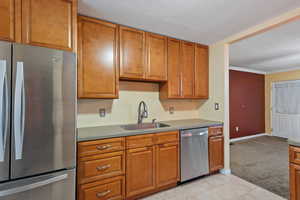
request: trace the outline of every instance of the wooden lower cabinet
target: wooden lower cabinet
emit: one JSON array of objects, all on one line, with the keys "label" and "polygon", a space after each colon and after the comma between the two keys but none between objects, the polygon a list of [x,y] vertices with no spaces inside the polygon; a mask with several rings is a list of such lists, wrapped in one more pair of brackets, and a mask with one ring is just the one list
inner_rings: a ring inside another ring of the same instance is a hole
[{"label": "wooden lower cabinet", "polygon": [[78,172],[79,181],[78,182],[82,184],[94,181],[101,179],[115,176],[122,175],[125,173],[125,153],[121,151],[120,152],[116,152],[91,156],[83,158],[78,163],[79,174]]},{"label": "wooden lower cabinet", "polygon": [[290,165],[289,163],[290,179],[290,200],[300,200],[300,147],[294,146],[289,146],[289,159]]},{"label": "wooden lower cabinet", "polygon": [[290,200],[300,200],[300,165],[298,165],[291,163],[290,166]]},{"label": "wooden lower cabinet", "polygon": [[150,191],[155,189],[155,150],[153,146],[149,146],[151,147],[147,147],[127,150],[126,155],[127,153],[126,162],[126,196],[127,198],[142,194]]},{"label": "wooden lower cabinet", "polygon": [[[78,143],[78,170],[77,174],[78,192],[78,200],[134,200],[162,190],[176,186],[179,180],[180,174],[180,153],[179,131],[170,131],[168,132],[158,133],[99,140]],[[210,172],[214,172],[223,168],[224,159],[223,155],[224,141],[222,131],[222,127],[209,128],[209,156]],[[299,190],[300,174],[300,167],[291,167],[292,172],[291,178],[297,180],[297,185],[294,186],[295,190]]]},{"label": "wooden lower cabinet", "polygon": [[78,188],[78,200],[123,200],[125,197],[125,180],[123,176],[119,176],[117,177],[111,178],[98,181],[87,184],[81,185]]},{"label": "wooden lower cabinet", "polygon": [[214,172],[215,172],[224,168],[224,139],[223,135],[218,135],[220,136],[215,136],[209,137],[209,168],[211,173]]},{"label": "wooden lower cabinet", "polygon": [[157,187],[161,187],[169,185],[175,183],[180,180],[179,179],[179,144],[177,143],[170,143],[166,144],[161,144],[157,146],[156,151],[156,181]]}]

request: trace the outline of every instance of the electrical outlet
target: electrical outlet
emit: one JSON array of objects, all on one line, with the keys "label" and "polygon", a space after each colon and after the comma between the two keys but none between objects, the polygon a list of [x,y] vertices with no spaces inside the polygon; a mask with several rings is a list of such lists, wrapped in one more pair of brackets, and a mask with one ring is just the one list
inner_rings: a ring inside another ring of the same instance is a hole
[{"label": "electrical outlet", "polygon": [[239,126],[236,126],[235,129],[236,132],[239,132]]},{"label": "electrical outlet", "polygon": [[220,108],[219,103],[216,103],[214,104],[215,110],[219,110]]},{"label": "electrical outlet", "polygon": [[106,116],[106,112],[105,108],[100,108],[99,111],[100,117],[102,118]]},{"label": "electrical outlet", "polygon": [[169,114],[174,114],[174,107],[170,106],[172,107],[169,107]]}]

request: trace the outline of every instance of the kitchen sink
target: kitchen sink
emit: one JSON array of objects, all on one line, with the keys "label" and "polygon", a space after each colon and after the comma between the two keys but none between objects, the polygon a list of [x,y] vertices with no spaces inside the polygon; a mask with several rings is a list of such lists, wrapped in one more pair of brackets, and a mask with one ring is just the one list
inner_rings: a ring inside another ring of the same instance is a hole
[{"label": "kitchen sink", "polygon": [[120,127],[126,130],[134,130],[145,129],[160,128],[165,127],[169,127],[169,125],[161,123],[143,123],[139,124],[135,124],[123,125]]}]

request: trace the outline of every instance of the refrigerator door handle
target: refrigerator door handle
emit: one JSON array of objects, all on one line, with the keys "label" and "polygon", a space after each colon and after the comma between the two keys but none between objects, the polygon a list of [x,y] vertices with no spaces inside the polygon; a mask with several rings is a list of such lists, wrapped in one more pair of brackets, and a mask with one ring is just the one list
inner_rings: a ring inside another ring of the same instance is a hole
[{"label": "refrigerator door handle", "polygon": [[25,184],[8,189],[0,191],[0,197],[3,197],[16,194],[19,193],[24,192],[38,188],[51,184],[64,180],[68,178],[68,174],[64,174],[62,175],[56,176],[51,178],[47,178],[47,179],[36,182],[31,183],[27,184]]},{"label": "refrigerator door handle", "polygon": [[17,62],[16,75],[15,91],[14,100],[14,129],[15,149],[15,159],[18,160],[22,159],[23,146],[25,122],[25,96],[24,75],[24,71],[23,62]]},{"label": "refrigerator door handle", "polygon": [[[0,123],[0,162],[4,162],[5,158],[6,145],[7,141],[8,127],[8,108],[9,110],[8,101],[8,91],[7,74],[6,70],[7,68],[6,64],[7,64],[6,60],[0,60],[0,89],[2,89],[3,95],[0,95],[0,109],[1,113],[0,118],[0,122],[4,121],[4,128],[2,123]],[[3,109],[4,107],[4,111]]]}]

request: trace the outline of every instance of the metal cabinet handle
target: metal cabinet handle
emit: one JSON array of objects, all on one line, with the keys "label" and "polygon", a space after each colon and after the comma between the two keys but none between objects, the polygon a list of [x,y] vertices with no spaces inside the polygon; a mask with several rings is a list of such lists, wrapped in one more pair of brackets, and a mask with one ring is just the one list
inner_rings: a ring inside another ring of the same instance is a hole
[{"label": "metal cabinet handle", "polygon": [[99,198],[103,197],[109,194],[110,192],[111,194],[111,190],[107,190],[107,191],[97,193],[96,196]]},{"label": "metal cabinet handle", "polygon": [[18,160],[22,159],[23,145],[24,136],[25,120],[25,92],[24,79],[24,75],[23,62],[17,62],[16,75],[15,91],[14,102],[14,124],[13,128],[14,128],[15,149],[15,159]]},{"label": "metal cabinet handle", "polygon": [[111,165],[109,164],[107,165],[105,165],[96,167],[98,171],[106,170],[107,169],[111,167]]},{"label": "metal cabinet handle", "polygon": [[[4,127],[2,127],[2,123],[0,123],[0,162],[3,162],[5,159],[6,143],[8,131],[8,111],[9,113],[8,107],[9,109],[8,102],[8,86],[7,79],[6,64],[7,64],[6,60],[0,60],[0,70],[1,74],[0,79],[0,89],[3,89],[3,95],[4,96],[0,95],[0,108],[1,112],[0,117],[0,122],[4,121]],[[4,109],[4,110],[1,109],[5,108]]]},{"label": "metal cabinet handle", "polygon": [[103,145],[101,146],[100,146],[95,147],[99,150],[105,150],[112,147],[112,145]]},{"label": "metal cabinet handle", "polygon": [[41,181],[28,184],[27,184],[20,186],[5,190],[0,191],[0,197],[3,197],[16,194],[19,193],[31,190],[42,187],[46,185],[52,184],[56,182],[58,182],[64,180],[68,178],[68,174],[63,174],[58,176],[46,179]]}]

